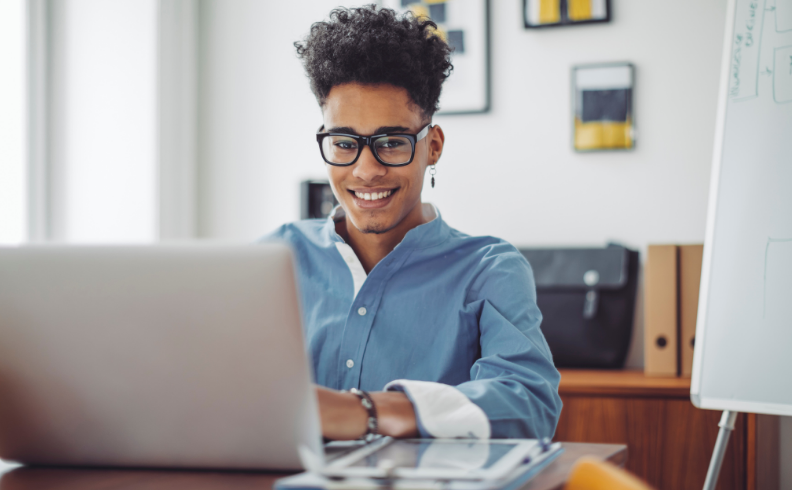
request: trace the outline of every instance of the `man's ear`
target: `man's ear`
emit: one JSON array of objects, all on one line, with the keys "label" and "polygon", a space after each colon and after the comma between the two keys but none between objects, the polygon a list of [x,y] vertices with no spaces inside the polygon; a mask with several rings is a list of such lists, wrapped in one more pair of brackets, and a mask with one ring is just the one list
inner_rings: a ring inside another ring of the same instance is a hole
[{"label": "man's ear", "polygon": [[444,144],[444,133],[439,125],[434,125],[429,133],[427,137],[428,141],[429,155],[428,163],[435,166],[441,157]]}]

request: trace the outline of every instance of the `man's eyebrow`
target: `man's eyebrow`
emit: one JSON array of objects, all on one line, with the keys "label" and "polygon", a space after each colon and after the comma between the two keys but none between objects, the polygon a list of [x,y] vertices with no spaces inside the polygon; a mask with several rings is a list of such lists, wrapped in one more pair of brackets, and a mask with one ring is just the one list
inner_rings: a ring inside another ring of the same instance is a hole
[{"label": "man's eyebrow", "polygon": [[393,133],[404,133],[409,131],[409,128],[400,126],[385,126],[377,129],[374,134]]},{"label": "man's eyebrow", "polygon": [[334,127],[332,128],[326,129],[325,131],[329,133],[341,133],[357,135],[358,134],[356,131],[349,127]]},{"label": "man's eyebrow", "polygon": [[[373,134],[396,133],[404,133],[409,131],[409,128],[401,126],[384,126],[377,128]],[[334,128],[327,129],[326,132],[333,133],[342,133],[346,134],[359,135],[355,130],[350,127],[332,127]]]}]

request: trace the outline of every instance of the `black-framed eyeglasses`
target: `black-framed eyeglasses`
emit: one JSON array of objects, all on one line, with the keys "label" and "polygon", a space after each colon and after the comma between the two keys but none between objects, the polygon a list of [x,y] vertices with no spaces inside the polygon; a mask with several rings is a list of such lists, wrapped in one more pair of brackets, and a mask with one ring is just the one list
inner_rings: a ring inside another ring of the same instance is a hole
[{"label": "black-framed eyeglasses", "polygon": [[432,124],[428,124],[416,134],[391,133],[367,136],[340,133],[322,132],[323,126],[319,130],[316,136],[323,159],[330,165],[339,166],[349,166],[356,162],[365,146],[369,147],[378,162],[383,165],[393,167],[405,166],[411,163],[414,157],[416,144],[428,134]]}]

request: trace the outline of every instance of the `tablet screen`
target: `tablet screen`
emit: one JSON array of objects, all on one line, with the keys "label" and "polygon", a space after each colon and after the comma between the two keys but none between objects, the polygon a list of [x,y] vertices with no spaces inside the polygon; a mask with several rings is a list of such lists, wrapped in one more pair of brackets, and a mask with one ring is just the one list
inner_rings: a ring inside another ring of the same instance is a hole
[{"label": "tablet screen", "polygon": [[413,440],[397,440],[353,463],[349,467],[364,467],[375,468],[380,466],[386,460],[396,468],[473,470],[478,469],[488,469],[497,463],[501,458],[518,445],[518,443],[494,443],[487,441],[473,441],[467,440],[451,441]]}]

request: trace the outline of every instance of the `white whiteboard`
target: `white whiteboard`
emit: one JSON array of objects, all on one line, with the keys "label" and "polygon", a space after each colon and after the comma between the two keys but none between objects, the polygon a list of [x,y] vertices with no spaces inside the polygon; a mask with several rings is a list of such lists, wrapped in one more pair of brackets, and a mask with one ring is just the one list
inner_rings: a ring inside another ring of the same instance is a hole
[{"label": "white whiteboard", "polygon": [[712,176],[691,390],[691,401],[700,408],[786,415],[792,415],[792,0],[731,0],[728,10]]}]

